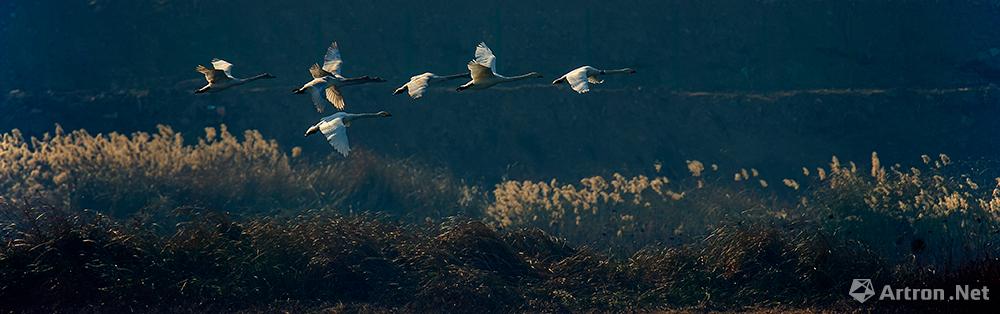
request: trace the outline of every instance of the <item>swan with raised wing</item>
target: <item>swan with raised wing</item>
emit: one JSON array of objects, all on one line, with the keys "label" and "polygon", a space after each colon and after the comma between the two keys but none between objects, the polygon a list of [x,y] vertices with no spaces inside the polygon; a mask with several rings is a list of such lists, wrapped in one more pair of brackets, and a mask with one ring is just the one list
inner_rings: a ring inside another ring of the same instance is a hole
[{"label": "swan with raised wing", "polygon": [[313,78],[312,80],[306,83],[300,88],[293,90],[293,93],[300,94],[308,91],[318,112],[323,112],[327,102],[339,110],[343,110],[346,106],[339,88],[346,86],[363,84],[377,82],[384,82],[385,80],[378,77],[365,76],[350,78],[346,77],[341,74],[341,69],[342,61],[336,40],[328,48],[323,61],[323,65],[313,64],[309,71]]},{"label": "swan with raised wing", "polygon": [[477,47],[475,53],[475,59],[469,62],[467,66],[470,71],[471,79],[469,82],[457,88],[458,91],[469,89],[478,90],[485,89],[498,84],[512,82],[532,78],[539,78],[543,76],[536,72],[532,72],[521,75],[508,77],[499,74],[495,72],[496,57],[491,50],[486,44],[481,42]]},{"label": "swan with raised wing", "polygon": [[207,80],[208,84],[201,88],[194,91],[197,94],[208,92],[215,92],[241,85],[260,79],[268,79],[276,77],[268,73],[264,73],[248,78],[236,78],[231,74],[232,64],[222,59],[214,58],[211,63],[213,68],[212,70],[202,65],[198,65],[195,70],[203,74]]}]

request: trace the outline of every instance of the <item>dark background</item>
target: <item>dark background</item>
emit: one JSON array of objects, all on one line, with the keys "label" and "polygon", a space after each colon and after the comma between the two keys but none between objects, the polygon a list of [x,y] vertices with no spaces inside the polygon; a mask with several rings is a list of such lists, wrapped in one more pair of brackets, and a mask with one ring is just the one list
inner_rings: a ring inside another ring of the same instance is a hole
[{"label": "dark background", "polygon": [[[646,172],[659,160],[675,175],[683,171],[683,160],[695,159],[718,164],[726,171],[752,166],[775,178],[827,163],[831,155],[862,162],[876,149],[885,162],[915,163],[921,154],[946,153],[959,160],[996,159],[1000,92],[993,84],[1000,76],[1000,1],[613,1],[589,3],[577,1],[415,2],[375,1],[110,1],[106,0],[12,1],[0,3],[0,130],[19,129],[36,136],[60,123],[66,129],[85,128],[93,132],[152,131],[159,122],[194,136],[205,127],[226,123],[231,130],[258,129],[286,147],[303,146],[308,156],[324,156],[333,152],[320,138],[301,138],[303,130],[320,118],[307,97],[289,93],[309,79],[306,68],[319,60],[332,39],[340,42],[346,76],[379,75],[388,83],[345,88],[349,112],[392,111],[393,119],[358,122],[350,130],[354,148],[445,167],[464,178],[488,183],[504,177],[519,179],[576,178],[615,171]],[[412,75],[428,71],[443,74],[463,72],[479,41],[485,41],[498,56],[498,73],[514,75],[537,70],[547,77],[487,91],[457,94],[453,90],[462,80],[440,84],[419,102],[390,93]],[[238,77],[266,71],[279,77],[216,94],[192,95],[205,82],[193,66],[208,63],[214,56],[231,61]],[[586,96],[546,85],[553,79],[582,64],[606,68],[635,67],[639,73],[628,77],[613,77]]]}]

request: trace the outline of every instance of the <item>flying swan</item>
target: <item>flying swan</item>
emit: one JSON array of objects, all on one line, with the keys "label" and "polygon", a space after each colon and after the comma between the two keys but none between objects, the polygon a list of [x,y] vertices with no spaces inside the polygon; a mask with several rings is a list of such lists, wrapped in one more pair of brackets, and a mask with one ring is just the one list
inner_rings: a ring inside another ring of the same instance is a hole
[{"label": "flying swan", "polygon": [[367,113],[355,114],[343,112],[338,112],[332,115],[322,118],[320,122],[312,126],[305,132],[305,137],[317,132],[321,132],[333,148],[345,157],[349,156],[350,150],[347,133],[347,129],[353,121],[366,118],[385,117],[391,117],[390,113],[385,111],[381,111],[377,113]]},{"label": "flying swan", "polygon": [[338,45],[335,40],[329,47],[324,57],[323,65],[313,64],[309,70],[313,78],[312,80],[292,92],[296,94],[300,94],[308,91],[316,108],[317,112],[323,112],[327,101],[339,110],[343,110],[345,106],[344,100],[339,89],[344,86],[364,84],[374,82],[384,82],[385,80],[378,77],[373,77],[365,76],[353,78],[349,78],[345,77],[340,73],[342,61],[339,51]]},{"label": "flying swan", "polygon": [[603,70],[595,68],[591,66],[583,66],[569,72],[551,83],[557,85],[565,82],[569,84],[573,90],[582,94],[590,91],[590,84],[600,84],[605,82],[597,76],[616,74],[631,74],[635,73],[635,70],[630,68],[626,68],[610,70]]},{"label": "flying swan", "polygon": [[203,87],[193,92],[197,94],[208,92],[215,92],[244,84],[254,80],[275,78],[276,77],[268,73],[264,73],[248,78],[236,78],[231,74],[232,64],[222,59],[214,58],[211,63],[214,69],[210,69],[202,65],[198,65],[195,70],[203,74],[209,83]]},{"label": "flying swan", "polygon": [[395,90],[393,94],[396,95],[400,94],[404,92],[408,92],[409,96],[414,99],[418,99],[422,97],[429,84],[432,82],[437,82],[450,80],[460,78],[470,77],[469,73],[441,76],[430,72],[425,72],[425,73],[410,77],[410,81]]},{"label": "flying swan", "polygon": [[518,76],[508,77],[495,73],[496,58],[491,49],[486,46],[486,44],[481,42],[477,47],[475,53],[475,59],[469,62],[467,66],[470,71],[471,77],[471,81],[457,88],[458,91],[469,89],[478,90],[485,89],[498,84],[516,81],[531,78],[539,78],[543,76],[536,72],[532,72]]}]

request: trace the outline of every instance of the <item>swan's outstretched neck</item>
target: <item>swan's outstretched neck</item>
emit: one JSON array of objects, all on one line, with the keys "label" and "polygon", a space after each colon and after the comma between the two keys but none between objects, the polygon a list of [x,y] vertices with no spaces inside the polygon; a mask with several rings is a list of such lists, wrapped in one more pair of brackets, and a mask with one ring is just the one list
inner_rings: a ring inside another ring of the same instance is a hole
[{"label": "swan's outstretched neck", "polygon": [[314,125],[308,129],[307,130],[304,136],[308,137],[308,136],[313,134],[319,131],[319,127],[318,125]]},{"label": "swan's outstretched neck", "polygon": [[352,85],[362,84],[376,82],[383,82],[387,81],[379,77],[361,76],[363,77],[349,78],[345,78],[340,81],[337,85],[341,86]]},{"label": "swan's outstretched neck", "polygon": [[602,71],[604,75],[605,74],[633,74],[637,71],[631,68],[621,68],[623,69],[618,69],[606,70]]},{"label": "swan's outstretched neck", "polygon": [[408,91],[408,86],[407,85],[403,85],[395,90],[393,93],[393,95],[397,95]]},{"label": "swan's outstretched neck", "polygon": [[507,76],[506,81],[513,81],[526,79],[533,78],[540,78],[543,76],[539,73],[535,72],[531,72],[526,74],[516,76],[508,77]]},{"label": "swan's outstretched neck", "polygon": [[245,81],[252,81],[260,79],[267,79],[274,78],[276,77],[268,73],[263,73],[246,79]]},{"label": "swan's outstretched neck", "polygon": [[464,73],[451,75],[448,75],[440,77],[441,80],[448,80],[460,78],[468,78],[470,77],[470,73],[468,72]]},{"label": "swan's outstretched neck", "polygon": [[389,112],[383,111],[379,111],[381,112],[373,113],[348,114],[345,118],[349,121],[351,121],[359,119],[370,118],[386,117],[390,117],[392,116]]}]

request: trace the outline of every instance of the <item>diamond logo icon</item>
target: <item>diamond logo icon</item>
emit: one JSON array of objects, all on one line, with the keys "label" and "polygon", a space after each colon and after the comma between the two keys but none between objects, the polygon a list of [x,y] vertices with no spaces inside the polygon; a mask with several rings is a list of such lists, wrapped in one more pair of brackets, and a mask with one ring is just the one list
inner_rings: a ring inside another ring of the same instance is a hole
[{"label": "diamond logo icon", "polygon": [[853,279],[853,281],[849,293],[849,295],[860,303],[863,303],[873,296],[875,294],[871,280],[872,279]]}]

